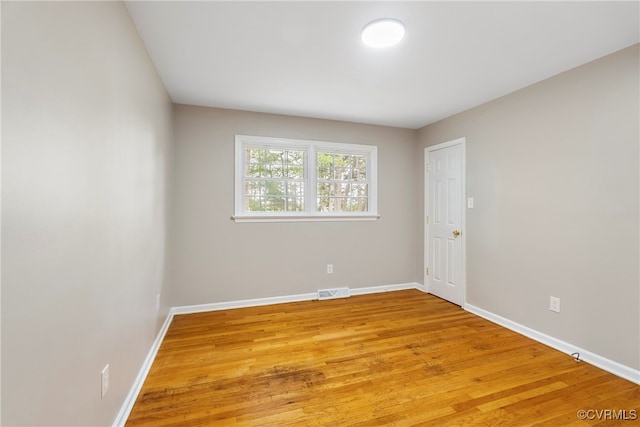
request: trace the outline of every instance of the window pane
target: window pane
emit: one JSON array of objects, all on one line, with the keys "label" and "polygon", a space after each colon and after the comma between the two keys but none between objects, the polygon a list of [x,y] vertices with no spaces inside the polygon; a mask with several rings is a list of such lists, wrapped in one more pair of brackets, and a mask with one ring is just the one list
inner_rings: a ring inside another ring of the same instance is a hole
[{"label": "window pane", "polygon": [[304,152],[299,150],[278,150],[274,149],[268,150],[260,148],[247,148],[245,151],[245,177],[267,177],[282,178],[287,177],[299,179],[304,179]]},{"label": "window pane", "polygon": [[324,183],[326,184],[322,184],[323,188],[323,190],[320,194],[320,195],[329,196],[334,196],[336,193],[336,185],[332,183]]},{"label": "window pane", "polygon": [[351,196],[360,197],[364,197],[368,196],[368,185],[366,184],[351,184],[350,192],[349,195]]},{"label": "window pane", "polygon": [[356,208],[354,209],[355,211],[364,212],[368,211],[368,200],[365,196],[361,198],[355,198],[353,199],[355,203]]},{"label": "window pane", "polygon": [[285,199],[282,197],[264,197],[264,211],[271,212],[280,212],[284,211],[285,203]]},{"label": "window pane", "polygon": [[245,210],[251,212],[264,211],[261,197],[259,196],[248,196],[250,197],[245,197],[244,204],[244,206]]},{"label": "window pane", "polygon": [[272,164],[270,165],[269,166],[269,175],[270,177],[279,178],[284,178],[285,176],[285,169],[283,164]]},{"label": "window pane", "polygon": [[245,151],[245,176],[250,177],[264,177],[264,166],[265,150],[261,149],[247,148]]},{"label": "window pane", "polygon": [[304,177],[304,170],[303,166],[299,166],[288,164],[287,167],[287,178],[296,179],[303,179]]},{"label": "window pane", "polygon": [[336,197],[335,207],[335,211],[338,212],[343,212],[348,210],[347,207],[347,198],[345,197]]},{"label": "window pane", "polygon": [[317,153],[317,182],[316,190],[317,210],[328,212],[368,212],[368,186],[366,172],[366,156],[357,154],[342,154],[326,153]]},{"label": "window pane", "polygon": [[287,156],[286,154],[287,162],[289,165],[298,166],[303,166],[304,162],[304,156],[302,151],[287,151]]},{"label": "window pane", "polygon": [[294,212],[299,212],[304,210],[304,199],[301,197],[296,198],[294,197],[291,197],[287,198],[287,211]]},{"label": "window pane", "polygon": [[253,181],[247,181],[245,184],[245,189],[244,193],[245,195],[258,196],[262,193],[261,188],[262,190],[262,186],[259,182]]},{"label": "window pane", "polygon": [[285,192],[285,185],[284,181],[266,181],[263,194],[267,196],[273,196],[275,195],[280,196],[284,196]]},{"label": "window pane", "polygon": [[265,151],[264,149],[254,148],[248,148],[246,149],[246,153],[245,155],[247,160],[251,163],[264,163],[265,159]]},{"label": "window pane", "polygon": [[329,203],[330,198],[328,197],[318,197],[317,200],[317,210],[321,212],[328,212],[331,210],[329,209],[330,201]]},{"label": "window pane", "polygon": [[325,153],[317,153],[317,165],[318,171],[317,175],[318,179],[328,180],[329,179],[333,179],[333,155]]},{"label": "window pane", "polygon": [[362,156],[352,156],[354,157],[352,173],[352,179],[355,181],[366,181],[366,159]]},{"label": "window pane", "polygon": [[284,163],[284,158],[285,152],[284,150],[270,149],[268,149],[266,155],[266,163]]},{"label": "window pane", "polygon": [[368,212],[368,197],[358,197],[326,196],[326,197],[317,197],[317,210],[323,212]]},{"label": "window pane", "polygon": [[255,147],[248,147],[243,150],[245,154],[244,163],[244,183],[243,206],[247,212],[270,212],[303,211],[305,206],[304,198],[305,176],[305,150],[290,150],[275,148],[271,149]]},{"label": "window pane", "polygon": [[249,212],[270,211],[284,211],[285,181],[255,180],[247,180],[245,184],[245,197],[244,206]]},{"label": "window pane", "polygon": [[286,187],[287,189],[287,196],[292,197],[303,197],[304,195],[304,182],[297,181],[295,182],[290,182],[292,181],[288,182]]},{"label": "window pane", "polygon": [[336,185],[337,189],[337,191],[336,195],[342,196],[346,196],[350,195],[350,184],[342,183]]},{"label": "window pane", "polygon": [[249,177],[263,177],[264,175],[264,166],[261,164],[255,164],[251,163],[253,164],[247,164],[246,167],[245,175]]}]

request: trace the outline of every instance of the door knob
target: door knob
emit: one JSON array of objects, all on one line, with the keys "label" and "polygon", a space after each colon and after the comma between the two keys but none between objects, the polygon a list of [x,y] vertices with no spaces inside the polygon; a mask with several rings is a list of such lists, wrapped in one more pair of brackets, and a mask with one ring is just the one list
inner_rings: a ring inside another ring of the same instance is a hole
[{"label": "door knob", "polygon": [[460,236],[461,234],[462,233],[458,230],[455,230],[452,232],[454,237],[456,238]]}]

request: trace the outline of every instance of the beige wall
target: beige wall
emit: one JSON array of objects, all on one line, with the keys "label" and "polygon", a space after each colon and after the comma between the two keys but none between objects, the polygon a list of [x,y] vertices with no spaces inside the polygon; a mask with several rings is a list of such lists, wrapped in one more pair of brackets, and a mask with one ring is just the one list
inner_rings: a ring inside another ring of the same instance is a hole
[{"label": "beige wall", "polygon": [[[467,302],[471,304],[636,369],[640,368],[639,211],[639,89],[638,44],[621,51],[421,129],[417,158],[422,159],[424,147],[467,136],[467,194],[475,199],[475,208],[467,211]],[[556,314],[548,310],[550,295],[561,297],[561,314]],[[422,202],[424,193],[421,185],[419,193]]]},{"label": "beige wall", "polygon": [[[156,313],[155,296],[162,291],[166,240],[165,225],[172,116],[170,101],[122,2],[2,2],[2,405],[2,425],[111,425],[119,410],[158,331],[158,323],[167,314],[167,307]],[[100,399],[100,372],[107,362],[111,367],[111,388],[104,399]]]},{"label": "beige wall", "polygon": [[[415,250],[421,237],[414,231],[419,213],[415,195],[417,191],[417,165],[414,160],[417,132],[411,130],[255,113],[177,105],[174,110],[175,124],[175,201],[172,220],[171,272],[172,302],[176,305],[198,304],[288,295],[313,292],[320,288],[342,286],[357,287],[415,282],[416,262]],[[236,223],[230,219],[234,206],[234,138],[237,134],[320,140],[345,143],[369,144],[378,146],[379,204],[380,220],[361,222]],[[326,275],[327,263],[333,263],[335,274]]]}]

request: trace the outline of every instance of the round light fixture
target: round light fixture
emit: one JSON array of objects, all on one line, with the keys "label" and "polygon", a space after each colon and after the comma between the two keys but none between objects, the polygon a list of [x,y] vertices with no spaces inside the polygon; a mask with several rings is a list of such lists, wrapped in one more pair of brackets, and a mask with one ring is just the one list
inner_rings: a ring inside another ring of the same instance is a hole
[{"label": "round light fixture", "polygon": [[376,48],[384,48],[395,44],[402,40],[405,34],[405,30],[404,25],[400,21],[393,19],[381,19],[372,22],[365,26],[361,33],[362,41],[368,46]]}]

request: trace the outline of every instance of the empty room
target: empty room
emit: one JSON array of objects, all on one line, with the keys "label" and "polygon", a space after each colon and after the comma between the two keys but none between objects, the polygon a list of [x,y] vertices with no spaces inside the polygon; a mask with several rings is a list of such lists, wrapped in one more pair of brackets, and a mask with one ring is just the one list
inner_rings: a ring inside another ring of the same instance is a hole
[{"label": "empty room", "polygon": [[640,1],[501,2],[107,1],[1,1],[1,279],[0,424],[8,426],[483,426],[636,425],[640,409]]}]

